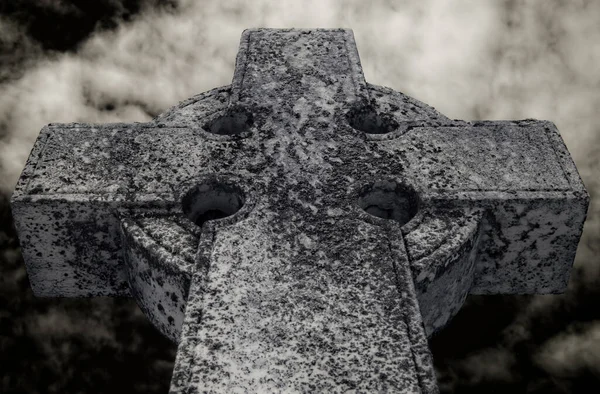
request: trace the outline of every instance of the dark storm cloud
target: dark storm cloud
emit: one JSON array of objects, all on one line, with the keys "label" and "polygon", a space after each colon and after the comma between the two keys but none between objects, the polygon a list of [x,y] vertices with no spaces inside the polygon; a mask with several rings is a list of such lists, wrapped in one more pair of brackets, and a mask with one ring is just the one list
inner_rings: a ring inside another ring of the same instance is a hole
[{"label": "dark storm cloud", "polygon": [[0,15],[22,27],[27,37],[39,44],[43,50],[72,51],[93,33],[105,30],[114,29],[120,23],[131,21],[137,15],[141,12],[150,9],[159,9],[163,11],[175,8],[176,2],[172,1],[148,0],[99,0],[95,1],[75,0],[47,0],[43,1],[35,0],[4,1],[0,5]]},{"label": "dark storm cloud", "polygon": [[[568,293],[558,296],[472,296],[455,320],[431,342],[442,391],[559,393],[582,392],[586,386],[600,391],[600,312],[597,307],[600,297],[600,112],[600,23],[600,3],[596,1],[388,1],[190,1],[164,3],[157,1],[53,1],[5,2],[0,8],[0,189],[10,194],[41,127],[48,122],[88,122],[145,121],[191,95],[230,83],[241,31],[249,27],[348,27],[353,28],[367,81],[399,90],[432,105],[450,117],[462,119],[549,119],[557,125],[592,198]],[[14,235],[11,231],[0,234],[5,285],[1,293],[12,314],[2,315],[14,324],[9,336],[19,339],[0,341],[0,353],[29,349],[35,362],[12,364],[14,376],[30,373],[37,378],[47,366],[56,391],[70,392],[76,387],[109,387],[127,361],[149,363],[129,373],[133,382],[149,381],[149,373],[166,381],[150,386],[131,384],[130,391],[166,390],[174,348],[159,338],[131,301],[95,300],[38,300],[31,295]],[[78,377],[79,364],[86,362],[100,370],[87,380]],[[96,354],[95,364],[78,353],[82,351]]]}]

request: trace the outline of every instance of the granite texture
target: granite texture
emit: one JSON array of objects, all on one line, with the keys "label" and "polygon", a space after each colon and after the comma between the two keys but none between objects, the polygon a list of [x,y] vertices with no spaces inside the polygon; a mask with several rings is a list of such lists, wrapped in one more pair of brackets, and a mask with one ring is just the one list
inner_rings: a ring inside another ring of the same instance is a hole
[{"label": "granite texture", "polygon": [[590,199],[557,129],[551,122],[534,120],[469,122],[449,119],[432,108],[399,92],[365,83],[352,32],[346,29],[250,29],[243,32],[232,84],[192,97],[146,124],[50,124],[41,130],[10,202],[32,288],[37,296],[133,296],[156,328],[179,345],[171,387],[172,393],[219,392],[438,392],[427,337],[441,329],[460,308],[468,294],[521,293],[560,293],[566,288]]}]

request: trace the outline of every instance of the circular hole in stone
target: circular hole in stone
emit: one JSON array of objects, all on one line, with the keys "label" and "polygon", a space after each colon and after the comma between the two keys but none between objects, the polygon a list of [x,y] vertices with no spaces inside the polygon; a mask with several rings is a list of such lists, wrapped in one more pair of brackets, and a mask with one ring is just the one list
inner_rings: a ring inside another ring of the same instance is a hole
[{"label": "circular hole in stone", "polygon": [[369,134],[384,134],[393,131],[399,127],[399,124],[390,116],[386,114],[379,114],[372,105],[364,105],[351,109],[346,116],[351,127]]},{"label": "circular hole in stone", "polygon": [[248,111],[239,107],[235,107],[226,110],[224,114],[220,115],[203,126],[204,129],[210,133],[222,135],[233,135],[240,134],[249,130],[253,123],[253,115]]},{"label": "circular hole in stone", "polygon": [[218,181],[207,181],[194,187],[185,194],[182,200],[182,207],[185,215],[198,226],[202,226],[204,222],[214,219],[218,219],[230,216],[237,212],[243,206],[245,198],[241,189],[235,185],[217,182]]},{"label": "circular hole in stone", "polygon": [[373,184],[367,185],[362,188],[359,193],[358,203],[360,207],[368,213],[379,218],[395,220],[402,226],[410,221],[416,214],[419,208],[419,200],[418,195],[412,187],[393,181],[378,181]]}]

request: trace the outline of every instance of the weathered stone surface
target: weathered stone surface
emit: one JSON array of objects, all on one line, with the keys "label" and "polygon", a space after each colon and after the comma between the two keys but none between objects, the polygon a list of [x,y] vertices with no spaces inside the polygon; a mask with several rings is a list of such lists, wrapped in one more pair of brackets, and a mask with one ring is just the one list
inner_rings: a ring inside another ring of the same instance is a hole
[{"label": "weathered stone surface", "polygon": [[194,96],[146,124],[50,124],[41,131],[11,201],[30,280],[37,296],[132,295],[157,328],[179,345],[171,392],[345,392],[438,392],[426,337],[443,327],[459,309],[468,294],[564,292],[590,199],[558,131],[551,122],[534,120],[472,122],[451,120],[426,105],[395,91],[365,83],[351,31],[342,29],[252,29],[243,33],[232,85]]}]

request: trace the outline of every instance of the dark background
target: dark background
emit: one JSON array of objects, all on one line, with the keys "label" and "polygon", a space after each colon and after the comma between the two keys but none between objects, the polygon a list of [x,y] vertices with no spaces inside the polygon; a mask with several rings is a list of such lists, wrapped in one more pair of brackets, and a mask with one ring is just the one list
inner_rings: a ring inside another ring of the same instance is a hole
[{"label": "dark background", "polygon": [[440,387],[444,393],[600,393],[600,114],[600,1],[457,1],[447,5],[442,1],[319,1],[293,2],[277,1],[228,2],[208,1],[32,1],[1,1],[0,7],[0,393],[46,393],[167,392],[176,348],[149,324],[132,299],[41,299],[32,296],[7,201],[42,125],[52,122],[87,122],[146,121],[187,97],[230,82],[241,31],[248,27],[352,27],[368,82],[394,88],[430,104],[454,119],[504,119],[535,118],[555,121],[575,161],[592,199],[567,293],[555,296],[470,296],[461,312],[431,343]]}]

